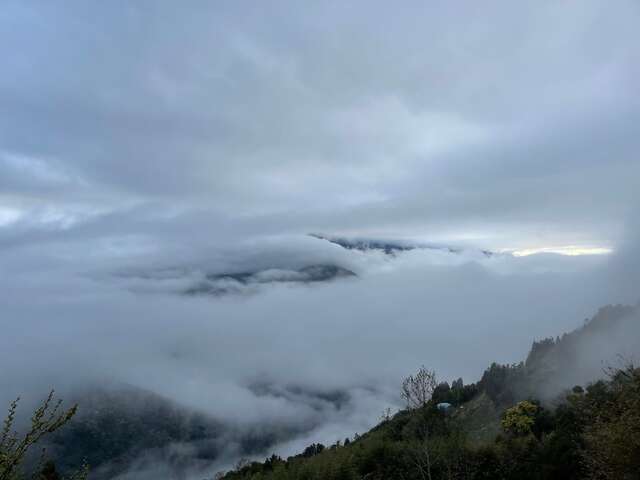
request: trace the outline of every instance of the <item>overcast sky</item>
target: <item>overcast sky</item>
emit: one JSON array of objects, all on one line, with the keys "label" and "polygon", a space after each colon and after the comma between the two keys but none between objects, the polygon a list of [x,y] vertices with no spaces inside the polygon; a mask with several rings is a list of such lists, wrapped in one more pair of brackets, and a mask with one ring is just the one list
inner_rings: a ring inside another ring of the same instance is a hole
[{"label": "overcast sky", "polygon": [[[399,379],[423,363],[436,368],[443,378],[477,379],[489,361],[520,361],[534,338],[570,331],[605,302],[637,302],[638,204],[640,200],[640,4],[636,1],[428,2],[48,1],[4,0],[0,6],[0,313],[3,324],[0,360],[20,366],[0,375],[1,401],[25,390],[109,377],[147,388],[222,418],[271,419],[317,425],[304,441],[328,441],[371,426],[384,406],[396,404]],[[234,298],[183,298],[175,290],[212,271],[299,267],[321,263],[341,265],[359,277],[320,286],[278,286]],[[351,408],[318,419],[305,403],[255,395],[247,385],[258,375],[281,385],[350,391]],[[311,232],[369,238],[410,239],[467,248],[461,254],[419,250],[388,258],[379,252],[353,252],[305,235]],[[609,255],[486,257],[474,249],[498,251],[614,252]],[[158,280],[146,278],[165,267],[184,268],[184,277]]]},{"label": "overcast sky", "polygon": [[324,231],[462,241],[496,249],[575,245],[616,247],[637,196],[640,101],[637,84],[640,77],[639,5],[636,1],[594,2],[407,2],[400,6],[386,2],[189,2],[35,2],[5,1],[0,11],[0,242],[6,248],[31,242],[45,244],[55,238],[89,237],[104,246],[127,239],[129,247],[163,240],[163,231],[196,224],[213,237],[254,235]]}]

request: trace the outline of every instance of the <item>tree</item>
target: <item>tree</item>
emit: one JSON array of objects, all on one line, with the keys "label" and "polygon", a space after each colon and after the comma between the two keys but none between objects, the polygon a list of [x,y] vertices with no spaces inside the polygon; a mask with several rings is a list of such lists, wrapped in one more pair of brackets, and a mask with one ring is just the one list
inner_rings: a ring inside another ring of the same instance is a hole
[{"label": "tree", "polygon": [[405,426],[404,432],[408,440],[407,447],[408,459],[414,471],[423,480],[430,480],[434,477],[439,477],[442,469],[442,445],[443,439],[448,438],[451,432],[445,415],[437,409],[435,405],[431,404],[426,407],[416,411],[412,414],[412,424]]},{"label": "tree", "polygon": [[[61,410],[62,400],[54,400],[54,391],[52,390],[42,404],[34,412],[31,418],[30,428],[22,436],[17,432],[13,431],[18,404],[20,399],[18,398],[11,403],[0,434],[0,480],[19,480],[23,478],[22,465],[29,450],[44,437],[56,431],[68,422],[75,414],[77,410],[77,404],[66,410]],[[55,467],[42,459],[43,467],[41,471],[43,477],[46,473],[51,478],[55,472]],[[70,479],[77,479],[86,478],[88,468],[84,466],[81,470],[72,475]]]},{"label": "tree", "polygon": [[402,384],[402,389],[401,396],[406,401],[408,409],[414,409],[423,408],[430,400],[437,386],[436,375],[433,370],[429,370],[422,366],[416,374],[405,378]]},{"label": "tree", "polygon": [[320,454],[325,448],[324,444],[319,443],[315,443],[305,448],[301,455],[303,457],[311,457]]},{"label": "tree", "polygon": [[38,480],[62,480],[56,469],[54,461],[48,460],[50,461],[45,462],[41,470],[40,469]]},{"label": "tree", "polygon": [[530,401],[521,401],[513,407],[509,408],[505,413],[501,423],[503,429],[507,432],[516,435],[525,435],[530,434],[535,423],[535,418],[538,411],[539,407]]},{"label": "tree", "polygon": [[453,401],[452,395],[451,388],[447,382],[439,383],[436,387],[433,392],[432,397],[434,403],[452,403]]},{"label": "tree", "polygon": [[381,415],[380,420],[381,423],[388,422],[392,417],[392,413],[391,408],[387,407],[388,408],[384,409]]},{"label": "tree", "polygon": [[415,375],[411,375],[403,380],[401,396],[406,402],[408,408],[412,410],[421,409],[425,415],[421,420],[421,424],[417,441],[413,443],[409,449],[411,461],[423,480],[432,480],[432,462],[430,448],[430,426],[426,406],[431,399],[437,387],[436,375],[433,370],[429,370],[422,366]]},{"label": "tree", "polygon": [[432,480],[432,464],[430,442],[429,432],[427,428],[424,428],[422,437],[411,443],[409,447],[410,460],[420,476],[421,480]]},{"label": "tree", "polygon": [[241,457],[243,458],[238,459],[238,460],[235,465],[234,468],[235,471],[239,472],[248,467],[251,465],[251,461],[247,458]]},{"label": "tree", "polygon": [[640,470],[640,369],[630,366],[610,373],[611,379],[604,389],[596,389],[593,385],[588,388],[586,397],[582,398],[582,410],[588,421],[584,433],[585,446],[584,461],[589,473],[587,478],[600,479],[636,479]]}]

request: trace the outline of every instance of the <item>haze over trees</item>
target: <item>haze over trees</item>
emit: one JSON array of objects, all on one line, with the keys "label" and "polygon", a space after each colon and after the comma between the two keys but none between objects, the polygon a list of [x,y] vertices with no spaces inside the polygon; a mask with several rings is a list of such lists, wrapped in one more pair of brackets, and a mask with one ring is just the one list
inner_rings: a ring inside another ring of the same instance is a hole
[{"label": "haze over trees", "polygon": [[[577,479],[637,479],[640,466],[640,449],[638,428],[640,392],[640,369],[629,366],[616,371],[612,377],[569,393],[561,404],[553,409],[525,399],[502,413],[502,433],[484,441],[471,441],[465,431],[465,425],[470,421],[463,409],[476,409],[484,400],[482,395],[458,406],[458,413],[447,414],[439,410],[430,402],[422,408],[402,411],[359,438],[344,445],[338,443],[322,449],[312,456],[291,457],[285,460],[274,456],[264,463],[249,463],[221,478],[231,479],[325,479],[329,480],[358,479],[498,479],[566,480]],[[423,436],[426,428],[433,433],[428,437]],[[489,424],[491,418],[479,419]]]},{"label": "haze over trees", "polygon": [[[580,328],[561,336],[534,341],[525,361],[513,364],[490,364],[476,383],[465,384],[463,380],[438,381],[435,371],[424,366],[402,380],[398,392],[406,408],[394,414],[388,408],[379,424],[365,434],[348,436],[328,446],[317,442],[300,449],[300,453],[285,459],[273,453],[262,463],[249,460],[276,443],[273,436],[255,436],[247,439],[245,456],[231,472],[218,474],[219,478],[257,480],[395,479],[402,480],[467,479],[635,479],[640,455],[640,370],[630,362],[607,366],[605,379],[582,382],[595,345],[600,353],[622,335],[636,341],[640,324],[639,307],[605,306]],[[91,478],[105,479],[126,473],[132,462],[146,451],[171,453],[166,444],[187,444],[204,464],[213,462],[220,453],[217,435],[224,432],[220,423],[175,405],[156,395],[128,388],[102,397],[92,390],[98,403],[87,402],[87,416],[76,415],[77,407],[63,409],[52,393],[34,413],[28,427],[15,430],[18,401],[11,403],[0,441],[0,480],[23,479],[25,472],[35,472],[40,480],[58,480],[62,475],[80,479],[87,471],[77,468],[88,458],[94,467]],[[27,453],[44,447],[48,454],[37,461]],[[177,476],[190,457],[175,456]],[[590,370],[592,380],[603,375],[602,364],[596,361],[598,367]],[[343,400],[337,393],[333,400],[338,409]]]}]

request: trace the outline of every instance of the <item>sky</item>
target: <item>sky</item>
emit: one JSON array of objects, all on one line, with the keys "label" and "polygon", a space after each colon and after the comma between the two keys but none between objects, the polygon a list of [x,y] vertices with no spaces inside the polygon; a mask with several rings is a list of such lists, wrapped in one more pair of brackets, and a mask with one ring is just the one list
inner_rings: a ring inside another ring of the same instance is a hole
[{"label": "sky", "polygon": [[250,4],[234,2],[193,2],[187,7],[170,2],[109,2],[102,4],[7,1],[0,12],[2,75],[0,82],[0,220],[3,245],[12,246],[64,237],[131,243],[130,249],[155,241],[178,223],[203,222],[210,237],[224,237],[321,231],[464,241],[490,248],[540,248],[562,246],[612,247],[619,241],[636,195],[639,102],[636,81],[640,64],[636,25],[640,14],[637,2],[534,2],[520,6],[505,2],[450,4],[446,2],[408,2],[401,7],[383,2],[327,2]]},{"label": "sky", "polygon": [[[352,408],[316,419],[309,438],[328,438],[371,426],[383,407],[396,404],[399,379],[424,363],[436,368],[444,378],[476,379],[488,362],[521,360],[533,339],[569,331],[607,302],[637,302],[636,279],[640,166],[640,32],[640,6],[636,1],[448,2],[180,2],[162,1],[58,2],[5,0],[0,8],[0,213],[1,358],[18,366],[0,378],[7,397],[53,384],[73,384],[108,377],[144,387],[220,417],[255,421],[251,415],[294,422],[315,415],[306,404],[254,396],[248,386],[256,375],[278,384],[351,391]],[[212,273],[298,268],[314,264],[337,264],[359,276],[319,285],[277,284],[222,298],[180,296],[179,289]],[[395,255],[345,250],[308,233],[398,240],[455,247],[458,253],[420,249]],[[481,249],[499,253],[486,258]]]}]

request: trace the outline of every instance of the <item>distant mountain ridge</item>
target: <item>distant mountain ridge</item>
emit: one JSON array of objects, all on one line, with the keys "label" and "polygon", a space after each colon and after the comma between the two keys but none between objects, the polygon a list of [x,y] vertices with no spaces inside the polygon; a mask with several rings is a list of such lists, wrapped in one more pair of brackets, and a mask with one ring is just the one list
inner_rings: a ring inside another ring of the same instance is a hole
[{"label": "distant mountain ridge", "polygon": [[262,287],[269,285],[286,284],[316,284],[358,277],[354,271],[336,264],[328,263],[310,263],[301,267],[274,267],[247,270],[211,271],[207,272],[197,268],[168,268],[139,272],[135,270],[117,273],[118,277],[139,282],[133,287],[137,291],[169,291],[176,294],[191,296],[207,295],[215,297],[255,293]]},{"label": "distant mountain ridge", "polygon": [[[106,480],[114,478],[130,470],[145,469],[152,463],[162,463],[170,478],[181,478],[185,470],[204,468],[224,456],[250,456],[260,454],[277,443],[284,442],[315,428],[315,424],[301,426],[267,423],[248,428],[241,428],[233,422],[187,407],[156,393],[130,385],[111,384],[104,387],[96,385],[80,390],[69,400],[80,405],[78,415],[64,428],[54,434],[45,446],[61,471],[70,471],[85,461],[91,465],[91,479]],[[316,409],[323,403],[339,405],[348,399],[343,392],[312,392],[293,386],[282,389],[269,383],[248,385],[250,390],[265,396],[295,396]]]},{"label": "distant mountain ridge", "polygon": [[[326,244],[319,254],[311,248],[307,254],[294,249],[290,252],[280,250],[277,255],[255,255],[251,253],[232,258],[239,261],[218,261],[219,265],[210,265],[205,259],[199,263],[193,261],[186,265],[159,267],[154,269],[130,267],[113,273],[113,276],[126,281],[125,287],[140,293],[166,292],[179,295],[221,297],[229,295],[253,294],[263,291],[267,286],[282,285],[313,285],[359,277],[361,270],[356,267],[362,259],[339,255],[332,249],[328,254]],[[479,254],[490,258],[496,253],[486,250],[467,250],[450,246],[414,242],[402,240],[388,240],[365,238],[349,238],[313,233],[307,235],[320,242],[327,242],[348,251],[361,252],[380,252],[392,258],[402,253],[417,250],[426,250],[456,255],[471,252],[476,259]]]},{"label": "distant mountain ridge", "polygon": [[[388,255],[394,255],[401,252],[421,249],[432,250],[446,251],[450,253],[460,253],[464,249],[443,245],[418,243],[400,240],[386,240],[366,238],[350,238],[333,236],[315,233],[310,233],[309,236],[335,244],[349,250],[357,250],[361,251],[376,250],[381,251]],[[484,255],[489,256],[495,254],[488,250],[480,250]]]},{"label": "distant mountain ridge", "polygon": [[208,274],[205,279],[192,287],[186,289],[182,292],[188,295],[207,294],[216,296],[232,293],[242,293],[247,287],[267,284],[282,283],[312,283],[332,281],[338,279],[358,276],[352,271],[334,264],[315,264],[296,269],[270,269],[246,272]]}]

